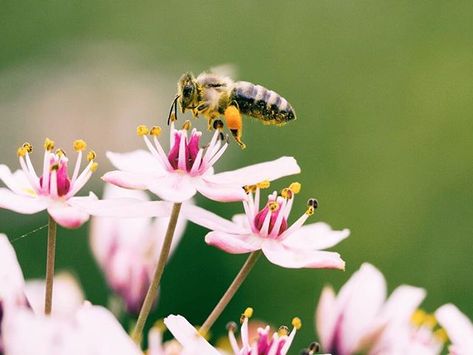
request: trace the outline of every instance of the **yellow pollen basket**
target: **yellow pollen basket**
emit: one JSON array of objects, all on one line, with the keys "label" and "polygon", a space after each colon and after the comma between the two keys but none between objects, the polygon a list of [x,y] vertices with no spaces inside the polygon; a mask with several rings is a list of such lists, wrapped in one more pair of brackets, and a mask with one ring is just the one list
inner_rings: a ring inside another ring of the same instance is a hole
[{"label": "yellow pollen basket", "polygon": [[161,133],[161,127],[157,126],[153,126],[150,130],[149,133],[150,135],[158,137]]},{"label": "yellow pollen basket", "polygon": [[87,159],[89,162],[94,160],[96,158],[96,154],[95,151],[91,150],[92,151],[89,151],[87,155]]},{"label": "yellow pollen basket", "polygon": [[82,139],[78,139],[73,142],[73,148],[76,152],[83,151],[87,148],[87,143],[83,140]]},{"label": "yellow pollen basket", "polygon": [[136,131],[137,135],[141,137],[147,135],[149,132],[149,130],[147,126],[145,125],[138,125]]},{"label": "yellow pollen basket", "polygon": [[55,147],[55,142],[48,138],[46,138],[44,142],[44,146],[43,144],[45,150],[48,151],[52,151]]},{"label": "yellow pollen basket", "polygon": [[302,325],[301,319],[298,317],[294,317],[292,320],[292,324],[295,329],[297,330],[301,329]]}]

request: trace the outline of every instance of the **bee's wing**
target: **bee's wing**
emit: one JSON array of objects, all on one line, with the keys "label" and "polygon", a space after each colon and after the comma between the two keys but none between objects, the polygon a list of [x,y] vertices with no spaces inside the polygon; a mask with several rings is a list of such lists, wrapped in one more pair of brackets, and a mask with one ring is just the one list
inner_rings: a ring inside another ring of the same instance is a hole
[{"label": "bee's wing", "polygon": [[216,66],[211,67],[209,70],[210,73],[213,73],[221,76],[230,78],[234,80],[237,79],[238,74],[238,70],[237,65],[229,63],[225,63],[227,64],[223,64]]}]

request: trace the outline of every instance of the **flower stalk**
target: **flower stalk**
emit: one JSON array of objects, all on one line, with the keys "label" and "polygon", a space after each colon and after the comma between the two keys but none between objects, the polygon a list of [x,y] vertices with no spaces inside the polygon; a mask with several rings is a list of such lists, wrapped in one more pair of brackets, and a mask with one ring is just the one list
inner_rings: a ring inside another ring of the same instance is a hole
[{"label": "flower stalk", "polygon": [[56,237],[57,225],[54,219],[49,215],[48,228],[47,253],[46,270],[46,279],[45,300],[45,304],[44,311],[46,315],[50,315],[52,310],[53,281],[54,277],[55,254],[56,244]]},{"label": "flower stalk", "polygon": [[205,337],[207,333],[221,314],[247,277],[252,269],[256,263],[261,254],[261,250],[258,250],[251,253],[250,254],[244,264],[235,278],[229,287],[216,306],[210,314],[202,326],[199,330],[200,334]]},{"label": "flower stalk", "polygon": [[156,299],[157,293],[166,262],[167,262],[171,246],[179,215],[181,209],[182,203],[174,203],[162,248],[155,271],[153,275],[153,278],[147,292],[145,299],[141,308],[137,322],[132,333],[132,338],[135,343],[139,345],[141,343],[143,330],[147,319],[151,310],[152,306]]}]

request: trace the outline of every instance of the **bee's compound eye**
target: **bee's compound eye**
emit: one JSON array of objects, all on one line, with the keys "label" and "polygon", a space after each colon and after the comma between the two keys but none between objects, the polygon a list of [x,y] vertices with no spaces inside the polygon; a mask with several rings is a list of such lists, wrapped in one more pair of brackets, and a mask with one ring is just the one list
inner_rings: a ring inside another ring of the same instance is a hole
[{"label": "bee's compound eye", "polygon": [[185,85],[183,89],[183,95],[187,97],[192,95],[193,90],[193,86],[191,85]]}]

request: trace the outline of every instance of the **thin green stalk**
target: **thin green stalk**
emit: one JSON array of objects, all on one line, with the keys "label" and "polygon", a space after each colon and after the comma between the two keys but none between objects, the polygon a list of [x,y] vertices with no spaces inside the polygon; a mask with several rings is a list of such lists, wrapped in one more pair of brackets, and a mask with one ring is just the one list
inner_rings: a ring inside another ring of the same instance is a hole
[{"label": "thin green stalk", "polygon": [[258,259],[261,254],[261,250],[259,250],[251,253],[229,287],[216,306],[210,314],[202,326],[199,330],[199,333],[204,337],[221,314],[242,284],[245,280],[252,269],[256,263]]},{"label": "thin green stalk", "polygon": [[162,248],[154,274],[141,309],[139,315],[137,322],[132,332],[132,338],[139,346],[141,343],[143,330],[153,304],[155,302],[160,282],[169,254],[176,226],[182,203],[174,203]]},{"label": "thin green stalk", "polygon": [[52,310],[53,283],[54,275],[55,256],[56,244],[56,239],[57,225],[53,218],[49,215],[48,226],[47,254],[46,271],[46,281],[45,300],[45,304],[44,311],[46,315],[50,315]]}]

